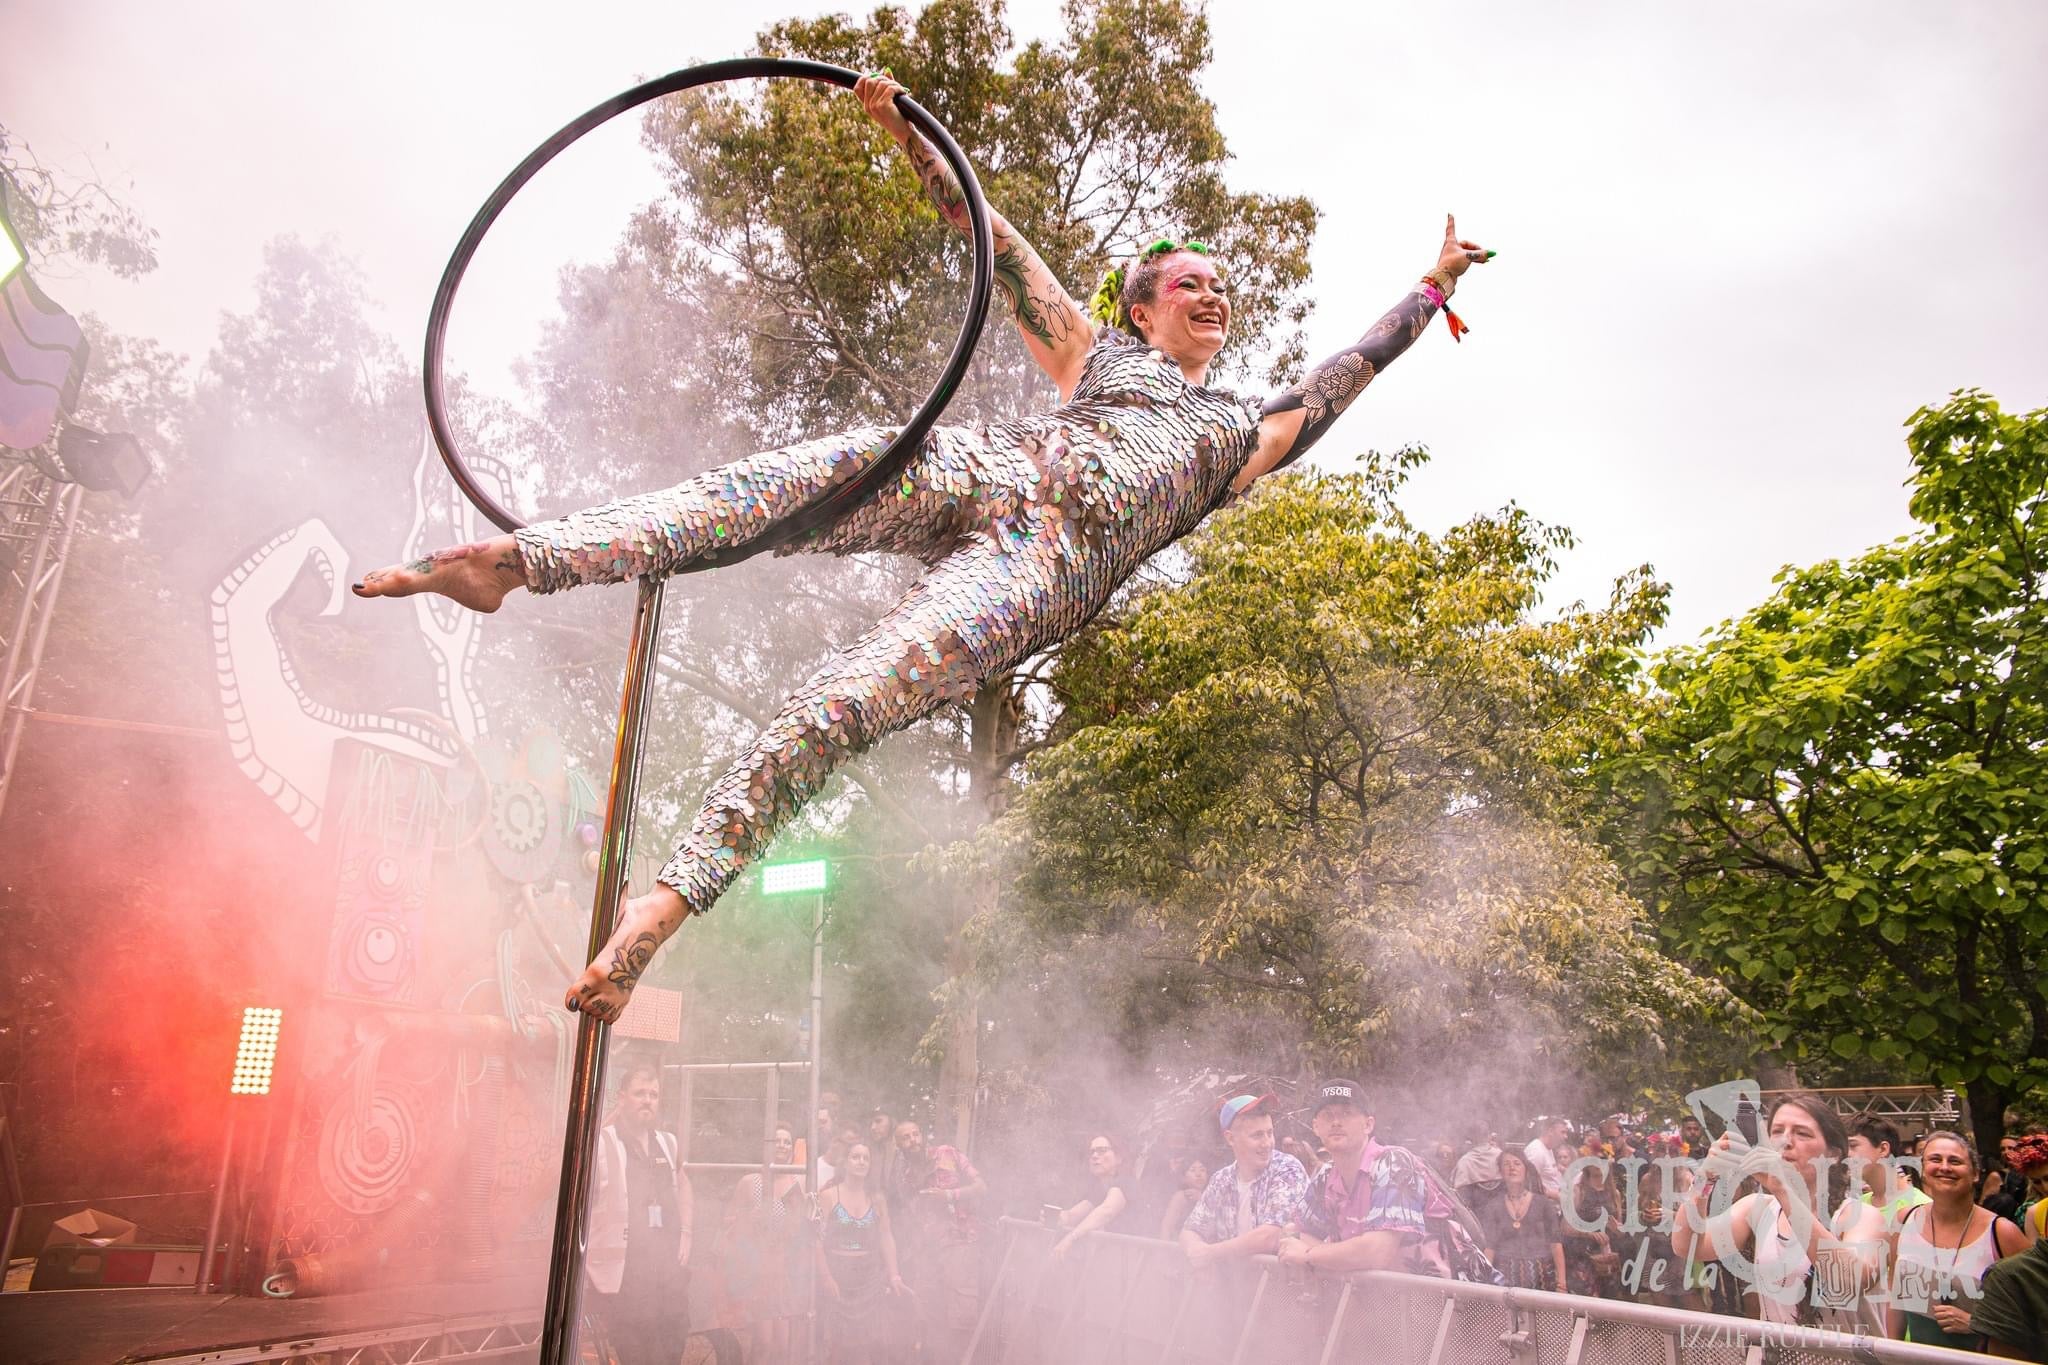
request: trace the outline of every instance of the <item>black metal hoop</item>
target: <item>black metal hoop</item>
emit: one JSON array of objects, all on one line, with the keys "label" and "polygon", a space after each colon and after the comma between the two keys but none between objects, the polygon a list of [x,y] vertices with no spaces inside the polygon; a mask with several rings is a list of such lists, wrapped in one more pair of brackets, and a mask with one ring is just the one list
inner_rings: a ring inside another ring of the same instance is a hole
[{"label": "black metal hoop", "polygon": [[[430,311],[423,369],[427,414],[431,433],[454,481],[477,509],[505,532],[524,526],[476,481],[458,449],[446,412],[443,370],[446,326],[458,287],[485,234],[518,191],[550,160],[586,133],[619,114],[661,96],[706,85],[748,78],[797,77],[851,89],[860,74],[835,65],[794,58],[736,58],[682,69],[634,87],[589,110],[551,136],[500,183],[469,224],[444,271]],[[988,209],[970,163],[946,129],[907,95],[898,95],[896,104],[913,128],[930,140],[947,162],[965,192],[973,250],[973,272],[966,314],[944,369],[928,396],[880,457],[864,474],[751,543],[719,553],[717,564],[729,564],[802,537],[835,519],[846,505],[895,480],[956,393],[985,323],[993,276],[993,242]],[[689,564],[684,571],[711,565]]]}]

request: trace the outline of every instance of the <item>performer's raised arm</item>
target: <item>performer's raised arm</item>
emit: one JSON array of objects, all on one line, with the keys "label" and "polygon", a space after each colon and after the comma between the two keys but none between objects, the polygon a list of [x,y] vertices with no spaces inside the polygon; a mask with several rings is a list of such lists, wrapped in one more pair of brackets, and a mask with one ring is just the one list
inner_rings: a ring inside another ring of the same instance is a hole
[{"label": "performer's raised arm", "polygon": [[1258,449],[1234,485],[1240,491],[1262,475],[1290,464],[1315,443],[1367,385],[1411,344],[1454,292],[1457,280],[1472,264],[1481,263],[1497,254],[1457,237],[1454,216],[1447,215],[1444,243],[1437,264],[1358,341],[1312,368],[1301,381],[1266,402]]},{"label": "performer's raised arm", "polygon": [[[1094,326],[1029,243],[992,205],[989,211],[993,238],[995,277],[1009,301],[1011,313],[1034,360],[1057,385],[1063,397],[1071,393],[1094,338]],[[910,126],[893,101],[905,88],[885,73],[864,76],[854,88],[867,114],[899,143],[940,215],[964,234],[970,229],[964,191],[953,171],[930,143]]]}]

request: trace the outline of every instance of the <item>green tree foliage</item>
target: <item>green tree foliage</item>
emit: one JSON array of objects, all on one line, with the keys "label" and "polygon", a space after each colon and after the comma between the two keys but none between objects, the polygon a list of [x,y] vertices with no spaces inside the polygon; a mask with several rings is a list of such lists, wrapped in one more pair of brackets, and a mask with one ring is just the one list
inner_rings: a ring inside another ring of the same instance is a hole
[{"label": "green tree foliage", "polygon": [[69,174],[44,165],[25,141],[0,124],[0,195],[4,195],[4,212],[17,231],[42,282],[50,282],[44,271],[84,265],[102,268],[122,278],[136,278],[156,268],[155,233],[132,206],[98,179]]},{"label": "green tree foliage", "polygon": [[1362,1068],[1376,1077],[1414,1083],[1455,1054],[1499,1086],[1539,1068],[1545,1105],[1574,1077],[1615,1094],[1669,1067],[1687,1032],[1726,1018],[1727,996],[1663,958],[1609,862],[1574,833],[1555,757],[1626,688],[1635,647],[1662,616],[1665,590],[1641,570],[1621,577],[1608,604],[1539,618],[1537,597],[1569,535],[1512,507],[1434,536],[1407,524],[1390,495],[1421,454],[1408,451],[1350,476],[1279,479],[1193,540],[1188,582],[1143,596],[1122,618],[1073,642],[1061,662],[1062,741],[1035,759],[1014,829],[1024,871],[1004,921],[986,926],[989,962],[1028,991],[1079,974],[1134,1057],[1156,1056],[1163,1040],[1200,1035],[1206,1063],[1287,1073],[1308,1064]]},{"label": "green tree foliage", "polygon": [[1850,560],[1785,571],[1772,598],[1695,647],[1672,651],[1659,663],[1632,732],[1612,748],[1598,769],[1616,805],[1614,838],[1673,946],[1685,959],[1713,970],[1770,1021],[1769,1040],[1789,1056],[1865,1080],[1934,1079],[1966,1087],[1977,1141],[1993,1152],[2011,1100],[2048,1077],[2048,725],[2044,568],[2048,568],[2048,410],[2013,416],[1983,394],[1966,391],[1910,420],[1912,534]]},{"label": "green tree foliage", "polygon": [[[1243,361],[1296,357],[1315,208],[1306,199],[1231,192],[1222,175],[1228,153],[1197,79],[1212,55],[1205,17],[1181,0],[1080,0],[1066,7],[1063,39],[1013,51],[1000,0],[938,0],[917,13],[881,8],[864,27],[842,16],[783,22],[762,35],[763,53],[813,57],[861,70],[889,66],[969,153],[988,198],[1030,239],[1073,294],[1084,300],[1112,258],[1164,233],[1209,241],[1232,274],[1235,301],[1233,354]],[[666,102],[648,116],[645,138],[663,164],[675,195],[635,225],[647,265],[680,292],[708,301],[730,340],[730,398],[766,433],[806,433],[905,415],[928,387],[960,318],[967,260],[957,236],[941,223],[895,146],[845,96],[793,81]],[[949,412],[951,421],[1007,416],[1052,394],[1009,326],[990,328],[974,375]]]}]

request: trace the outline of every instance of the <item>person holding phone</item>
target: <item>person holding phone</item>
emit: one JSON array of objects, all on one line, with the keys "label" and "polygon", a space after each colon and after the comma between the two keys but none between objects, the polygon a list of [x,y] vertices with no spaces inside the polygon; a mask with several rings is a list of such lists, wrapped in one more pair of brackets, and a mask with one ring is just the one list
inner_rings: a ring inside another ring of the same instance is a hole
[{"label": "person holding phone", "polygon": [[[1770,1112],[1765,1142],[1752,1145],[1739,1130],[1741,1123],[1713,1143],[1700,1185],[1681,1205],[1672,1237],[1674,1255],[1684,1259],[1698,1246],[1701,1260],[1717,1261],[1723,1274],[1747,1284],[1756,1297],[1758,1316],[1764,1321],[1831,1328],[1871,1336],[1883,1335],[1885,1325],[1873,1294],[1883,1279],[1887,1250],[1883,1211],[1850,1195],[1848,1180],[1822,1180],[1847,1154],[1847,1132],[1841,1119],[1818,1095],[1796,1092],[1780,1096]],[[1760,1187],[1715,1212],[1711,1192],[1741,1179],[1754,1179]],[[1832,1209],[1821,1207],[1823,1187]]]}]

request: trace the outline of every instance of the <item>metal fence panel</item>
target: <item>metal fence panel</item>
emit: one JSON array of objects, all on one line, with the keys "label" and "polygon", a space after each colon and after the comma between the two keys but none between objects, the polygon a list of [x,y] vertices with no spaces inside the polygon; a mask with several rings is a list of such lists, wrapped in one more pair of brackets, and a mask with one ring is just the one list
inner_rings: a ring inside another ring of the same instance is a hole
[{"label": "metal fence panel", "polygon": [[963,1365],[1402,1365],[1861,1365],[1940,1365],[1969,1358],[1961,1352],[1642,1304],[1446,1281],[1387,1271],[1337,1278],[1280,1266],[1269,1256],[1218,1271],[1190,1272],[1177,1244],[1108,1233],[1083,1238],[1064,1261],[1050,1255],[1056,1234],[1034,1223],[1005,1218],[1003,1262]]}]

